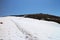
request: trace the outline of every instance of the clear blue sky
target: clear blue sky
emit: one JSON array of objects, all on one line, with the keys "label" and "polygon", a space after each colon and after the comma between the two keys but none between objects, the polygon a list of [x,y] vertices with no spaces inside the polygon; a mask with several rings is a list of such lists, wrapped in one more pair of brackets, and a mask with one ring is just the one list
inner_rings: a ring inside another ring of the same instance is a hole
[{"label": "clear blue sky", "polygon": [[25,14],[38,13],[43,13],[55,15],[60,16],[60,0],[3,0],[2,3],[1,7],[2,6],[1,8],[3,9],[0,9],[1,10],[0,15],[0,16],[11,15],[18,15]]}]

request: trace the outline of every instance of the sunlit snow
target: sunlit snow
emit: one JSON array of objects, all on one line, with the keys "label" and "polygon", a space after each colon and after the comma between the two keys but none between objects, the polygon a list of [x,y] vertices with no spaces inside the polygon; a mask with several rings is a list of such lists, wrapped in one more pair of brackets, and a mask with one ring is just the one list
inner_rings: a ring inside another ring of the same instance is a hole
[{"label": "sunlit snow", "polygon": [[50,21],[40,20],[30,18],[18,17],[8,16],[6,17],[0,17],[0,22],[4,22],[1,24],[0,25],[0,40],[60,40],[60,24],[59,24],[55,22]]}]

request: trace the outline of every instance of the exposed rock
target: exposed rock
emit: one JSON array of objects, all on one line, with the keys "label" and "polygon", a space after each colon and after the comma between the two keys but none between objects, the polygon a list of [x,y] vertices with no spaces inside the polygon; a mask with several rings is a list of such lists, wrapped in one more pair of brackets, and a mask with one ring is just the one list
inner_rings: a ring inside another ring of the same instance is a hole
[{"label": "exposed rock", "polygon": [[25,15],[25,17],[37,19],[41,20],[42,18],[42,20],[53,21],[59,23],[60,23],[60,17],[52,15],[46,14],[31,14],[29,15]]},{"label": "exposed rock", "polygon": [[0,22],[0,24],[3,24],[3,22]]}]

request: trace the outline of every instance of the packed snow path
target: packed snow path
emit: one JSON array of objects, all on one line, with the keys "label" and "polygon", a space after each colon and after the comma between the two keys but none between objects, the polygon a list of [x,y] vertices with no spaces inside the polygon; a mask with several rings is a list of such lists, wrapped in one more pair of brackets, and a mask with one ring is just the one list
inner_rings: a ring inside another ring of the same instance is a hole
[{"label": "packed snow path", "polygon": [[0,40],[60,40],[60,24],[59,24],[55,22],[47,21],[34,19],[21,17],[16,17],[10,16],[12,17],[0,17]]}]

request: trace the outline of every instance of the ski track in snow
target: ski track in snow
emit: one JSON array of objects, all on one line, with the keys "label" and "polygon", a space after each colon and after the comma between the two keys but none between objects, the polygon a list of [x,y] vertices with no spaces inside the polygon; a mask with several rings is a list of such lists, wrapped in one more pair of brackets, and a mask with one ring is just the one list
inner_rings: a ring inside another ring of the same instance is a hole
[{"label": "ski track in snow", "polygon": [[3,24],[0,24],[0,40],[60,40],[60,24],[54,22],[42,20],[38,20],[29,18],[19,17],[7,16],[9,17],[0,17],[0,22],[3,22]]}]

